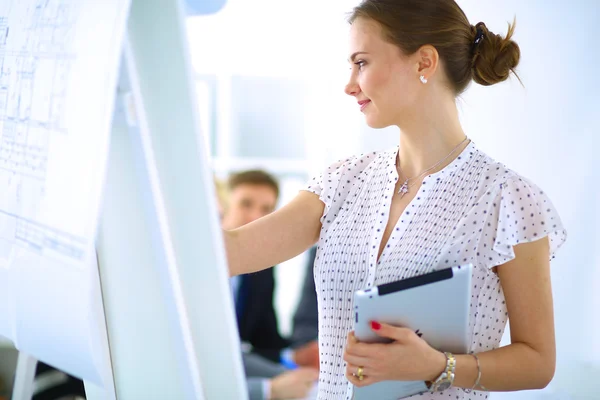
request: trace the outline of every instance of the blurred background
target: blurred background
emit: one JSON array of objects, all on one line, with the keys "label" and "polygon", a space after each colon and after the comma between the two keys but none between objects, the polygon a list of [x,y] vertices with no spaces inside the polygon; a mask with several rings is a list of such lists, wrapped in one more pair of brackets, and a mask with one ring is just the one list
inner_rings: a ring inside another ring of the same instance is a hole
[{"label": "blurred background", "polygon": [[[458,102],[465,131],[481,149],[536,183],[548,193],[562,216],[570,237],[552,264],[558,352],[557,372],[553,384],[541,391],[520,393],[492,394],[491,399],[600,399],[600,391],[596,386],[600,370],[600,243],[598,235],[600,195],[596,183],[600,178],[596,157],[600,130],[599,35],[600,2],[596,0],[575,0],[568,2],[533,0],[505,0],[501,2],[458,0],[473,25],[482,20],[494,33],[505,34],[508,22],[517,17],[515,39],[523,52],[518,72],[524,86],[515,78],[493,87],[471,86]],[[211,15],[187,17],[187,29],[203,128],[206,134],[216,176],[225,179],[230,173],[252,168],[261,168],[275,175],[281,183],[280,205],[288,202],[309,179],[335,160],[354,154],[396,146],[398,141],[397,129],[374,130],[367,127],[353,100],[342,92],[349,74],[347,59],[347,14],[359,1],[229,0],[224,8]],[[306,254],[276,267],[276,307],[281,332],[288,335],[306,269]],[[510,342],[508,329],[503,344]]]}]

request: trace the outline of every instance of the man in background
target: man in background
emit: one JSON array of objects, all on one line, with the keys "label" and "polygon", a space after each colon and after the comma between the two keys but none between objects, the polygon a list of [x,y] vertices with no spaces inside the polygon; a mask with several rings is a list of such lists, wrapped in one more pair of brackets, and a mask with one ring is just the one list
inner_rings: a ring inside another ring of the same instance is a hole
[{"label": "man in background", "polygon": [[[260,272],[234,277],[231,280],[239,333],[242,344],[244,365],[248,381],[251,399],[280,398],[302,398],[307,395],[318,377],[318,347],[313,343],[290,349],[291,342],[280,335],[273,303],[275,284],[273,269],[269,268]],[[258,169],[234,174],[229,178],[227,186],[227,198],[224,202],[221,189],[222,221],[222,229],[235,229],[271,213],[275,209],[279,195],[279,187],[277,181],[267,173]],[[296,364],[301,365],[296,370]]]}]

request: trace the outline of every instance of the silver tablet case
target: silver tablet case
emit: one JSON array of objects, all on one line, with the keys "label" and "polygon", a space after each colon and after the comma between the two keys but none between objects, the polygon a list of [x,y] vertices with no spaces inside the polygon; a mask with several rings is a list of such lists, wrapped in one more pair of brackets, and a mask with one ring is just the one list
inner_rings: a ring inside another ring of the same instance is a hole
[{"label": "silver tablet case", "polygon": [[[472,264],[450,268],[356,292],[354,296],[355,320],[355,335],[360,342],[387,342],[371,330],[370,321],[376,321],[410,328],[416,331],[433,347],[439,350],[459,354],[468,353],[469,341],[468,333],[471,289]],[[385,381],[361,388],[354,387],[354,400],[395,400],[427,391],[426,383],[419,381]]]}]

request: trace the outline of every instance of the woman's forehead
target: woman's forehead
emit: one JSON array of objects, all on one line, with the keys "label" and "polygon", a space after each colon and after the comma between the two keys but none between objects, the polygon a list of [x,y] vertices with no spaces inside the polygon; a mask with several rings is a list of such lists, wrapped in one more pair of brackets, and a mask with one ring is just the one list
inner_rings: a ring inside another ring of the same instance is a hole
[{"label": "woman's forehead", "polygon": [[398,47],[386,40],[383,35],[383,29],[376,21],[360,18],[353,22],[350,31],[349,59],[351,59],[352,55],[358,53],[367,53],[371,55],[384,54],[398,54]]},{"label": "woman's forehead", "polygon": [[350,36],[351,40],[359,42],[375,42],[383,40],[382,29],[380,25],[375,21],[369,19],[359,18],[352,23],[350,31]]},{"label": "woman's forehead", "polygon": [[374,21],[368,21],[362,20],[356,20],[352,25],[350,31],[350,53],[362,51],[369,52],[374,52],[380,50],[383,46],[384,42],[380,26]]}]

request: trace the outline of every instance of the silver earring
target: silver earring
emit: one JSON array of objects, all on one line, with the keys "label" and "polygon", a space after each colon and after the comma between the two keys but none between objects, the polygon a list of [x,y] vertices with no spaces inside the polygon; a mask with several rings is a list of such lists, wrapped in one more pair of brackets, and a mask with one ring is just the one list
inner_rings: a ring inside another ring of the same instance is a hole
[{"label": "silver earring", "polygon": [[424,75],[421,75],[420,77],[420,81],[424,84],[426,84],[428,82],[427,77],[426,79]]}]

